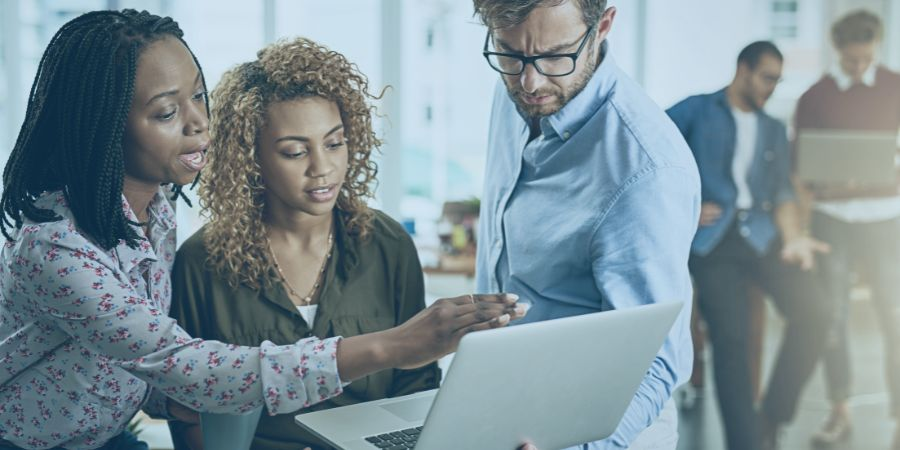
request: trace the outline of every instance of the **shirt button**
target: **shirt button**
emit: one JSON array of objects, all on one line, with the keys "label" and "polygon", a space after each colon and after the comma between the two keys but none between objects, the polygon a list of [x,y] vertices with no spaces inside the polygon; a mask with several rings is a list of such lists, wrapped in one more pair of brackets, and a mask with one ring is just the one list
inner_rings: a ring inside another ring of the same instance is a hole
[{"label": "shirt button", "polygon": [[750,229],[747,227],[746,226],[742,226],[740,229],[740,235],[745,238],[749,237],[751,233]]},{"label": "shirt button", "polygon": [[494,247],[498,249],[502,248],[502,241],[498,240],[494,242]]},{"label": "shirt button", "polygon": [[566,140],[570,138],[571,134],[569,131],[564,131],[562,135],[563,139]]},{"label": "shirt button", "polygon": [[743,210],[738,212],[738,218],[740,221],[744,221],[748,219],[749,215],[747,211],[743,211]]},{"label": "shirt button", "polygon": [[765,161],[770,162],[774,161],[775,157],[774,152],[772,151],[767,151],[764,153],[764,157]]}]

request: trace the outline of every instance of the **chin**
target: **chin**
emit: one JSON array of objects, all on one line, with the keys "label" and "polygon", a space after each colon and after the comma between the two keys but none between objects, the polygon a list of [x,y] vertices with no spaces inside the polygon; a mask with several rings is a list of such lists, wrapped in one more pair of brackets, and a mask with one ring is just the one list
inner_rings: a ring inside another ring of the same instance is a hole
[{"label": "chin", "polygon": [[336,205],[333,202],[331,205],[317,204],[309,204],[299,205],[295,208],[302,211],[309,215],[318,217],[327,215],[332,213]]}]

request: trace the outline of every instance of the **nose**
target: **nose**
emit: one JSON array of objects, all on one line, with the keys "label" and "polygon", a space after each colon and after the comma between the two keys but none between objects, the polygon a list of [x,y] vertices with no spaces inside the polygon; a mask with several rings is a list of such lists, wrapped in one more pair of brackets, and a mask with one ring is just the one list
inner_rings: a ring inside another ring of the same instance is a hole
[{"label": "nose", "polygon": [[310,153],[309,164],[307,168],[306,175],[311,178],[325,178],[335,170],[335,165],[329,157],[327,152],[323,149],[319,148]]},{"label": "nose", "polygon": [[208,110],[205,101],[198,104],[192,102],[187,109],[188,115],[185,125],[184,134],[190,136],[208,132],[209,126]]},{"label": "nose", "polygon": [[546,81],[546,77],[536,70],[533,64],[527,64],[521,74],[519,75],[520,79],[520,83],[524,91],[529,94],[535,93]]}]

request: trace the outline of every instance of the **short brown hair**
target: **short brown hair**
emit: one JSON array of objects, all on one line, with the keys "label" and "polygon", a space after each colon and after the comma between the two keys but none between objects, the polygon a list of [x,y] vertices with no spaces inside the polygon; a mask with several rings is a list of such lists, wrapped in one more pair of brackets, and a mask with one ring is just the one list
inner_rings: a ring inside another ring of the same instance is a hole
[{"label": "short brown hair", "polygon": [[852,44],[864,44],[882,40],[884,30],[881,19],[873,13],[865,10],[860,10],[850,13],[844,16],[833,25],[831,32],[832,40],[835,47],[840,49]]},{"label": "short brown hair", "polygon": [[574,1],[581,11],[584,23],[589,27],[597,23],[605,10],[607,2],[606,0],[474,0],[475,15],[479,17],[483,24],[492,29],[501,29],[521,24],[533,10],[539,7],[552,7],[557,6],[567,1]]}]

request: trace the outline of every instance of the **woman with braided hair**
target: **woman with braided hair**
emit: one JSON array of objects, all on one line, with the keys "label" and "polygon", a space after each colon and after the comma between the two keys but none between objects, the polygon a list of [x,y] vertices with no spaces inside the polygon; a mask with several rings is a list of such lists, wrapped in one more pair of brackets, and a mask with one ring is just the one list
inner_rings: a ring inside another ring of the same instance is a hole
[{"label": "woman with braided hair", "polygon": [[194,410],[237,414],[264,405],[270,414],[296,410],[341,394],[346,383],[383,369],[420,367],[453,350],[466,332],[505,325],[516,313],[515,296],[489,295],[442,300],[397,327],[363,336],[300,339],[283,345],[265,342],[242,346],[191,337],[167,315],[171,299],[170,273],[175,249],[174,206],[182,186],[191,183],[205,164],[209,139],[205,84],[199,65],[182,38],[182,32],[172,19],[129,10],[91,12],[66,23],[53,37],[43,56],[30,93],[25,120],[3,175],[2,230],[7,239],[0,262],[0,449],[147,449],[124,429],[131,418],[142,406],[150,415],[196,422]]}]

